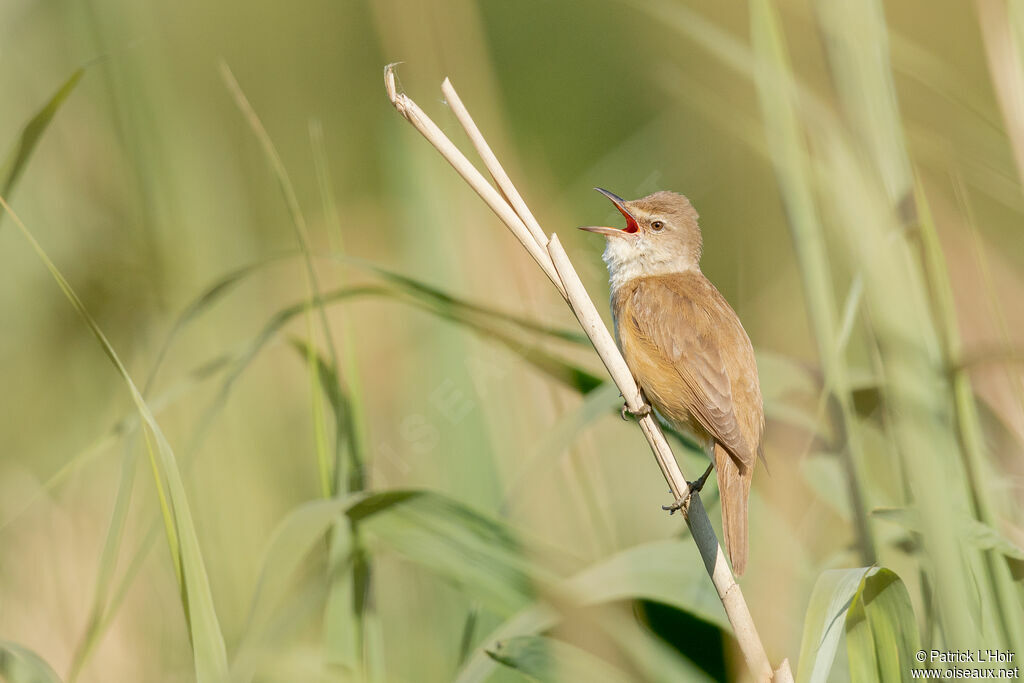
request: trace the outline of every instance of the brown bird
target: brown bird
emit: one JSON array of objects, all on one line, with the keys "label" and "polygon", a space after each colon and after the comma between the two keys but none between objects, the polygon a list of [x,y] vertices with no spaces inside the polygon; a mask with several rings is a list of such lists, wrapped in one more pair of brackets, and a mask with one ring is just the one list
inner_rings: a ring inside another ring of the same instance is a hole
[{"label": "brown bird", "polygon": [[[580,229],[608,236],[603,256],[610,272],[611,304],[618,344],[631,371],[646,397],[661,417],[676,428],[691,433],[706,449],[716,470],[720,494],[726,548],[736,574],[743,574],[747,562],[748,498],[756,459],[763,456],[764,412],[752,345],[734,310],[698,267],[703,245],[696,211],[684,195],[663,191],[629,202],[603,189],[595,188],[613,202],[626,220],[626,228],[584,227]],[[711,466],[698,481],[691,484],[691,491],[699,491],[711,470]],[[679,509],[683,500],[666,509]]]}]

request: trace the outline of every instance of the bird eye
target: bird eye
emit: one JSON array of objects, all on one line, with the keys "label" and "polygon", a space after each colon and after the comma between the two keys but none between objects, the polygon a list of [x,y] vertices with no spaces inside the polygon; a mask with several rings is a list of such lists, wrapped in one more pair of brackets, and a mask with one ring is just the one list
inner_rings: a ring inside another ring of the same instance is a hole
[{"label": "bird eye", "polygon": [[655,221],[651,223],[651,228],[655,231],[660,232],[664,227],[664,223],[661,221]]}]

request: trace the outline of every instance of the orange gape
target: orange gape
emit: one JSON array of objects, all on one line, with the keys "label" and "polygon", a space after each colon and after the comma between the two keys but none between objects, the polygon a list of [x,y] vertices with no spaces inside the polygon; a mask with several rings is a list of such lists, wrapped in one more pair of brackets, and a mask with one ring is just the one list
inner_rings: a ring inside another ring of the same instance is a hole
[{"label": "orange gape", "polygon": [[601,189],[627,218],[627,229],[586,227],[582,229],[608,236],[604,257],[610,271],[612,308],[618,343],[635,379],[659,414],[676,428],[690,433],[706,448],[717,472],[726,547],[736,575],[744,573],[747,556],[747,505],[755,462],[762,453],[764,416],[753,347],[734,310],[699,269],[702,243],[695,210],[684,196],[664,191],[629,202]]}]

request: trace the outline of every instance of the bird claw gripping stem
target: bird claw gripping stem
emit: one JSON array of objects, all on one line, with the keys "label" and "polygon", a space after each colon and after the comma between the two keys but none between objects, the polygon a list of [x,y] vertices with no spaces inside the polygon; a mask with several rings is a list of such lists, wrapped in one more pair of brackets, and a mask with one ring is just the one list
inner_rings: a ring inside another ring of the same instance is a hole
[{"label": "bird claw gripping stem", "polygon": [[621,416],[624,421],[628,420],[627,414],[631,415],[639,420],[651,414],[652,410],[651,406],[645,403],[639,410],[633,410],[629,408],[628,404],[624,403],[620,413]]},{"label": "bird claw gripping stem", "polygon": [[663,510],[669,511],[670,515],[674,514],[678,510],[682,510],[683,514],[686,515],[692,496],[702,490],[714,466],[712,463],[706,470],[700,478],[692,482],[687,482],[687,493],[670,505],[662,506]]}]

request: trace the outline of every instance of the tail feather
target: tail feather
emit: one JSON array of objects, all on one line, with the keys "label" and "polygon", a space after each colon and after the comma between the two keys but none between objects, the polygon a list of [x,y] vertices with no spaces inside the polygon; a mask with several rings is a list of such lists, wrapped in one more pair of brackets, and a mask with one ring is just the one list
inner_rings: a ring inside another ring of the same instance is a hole
[{"label": "tail feather", "polygon": [[743,467],[729,453],[724,447],[715,443],[715,466],[720,494],[725,544],[735,575],[743,575],[746,566],[748,549],[748,501],[753,471],[753,467]]}]

